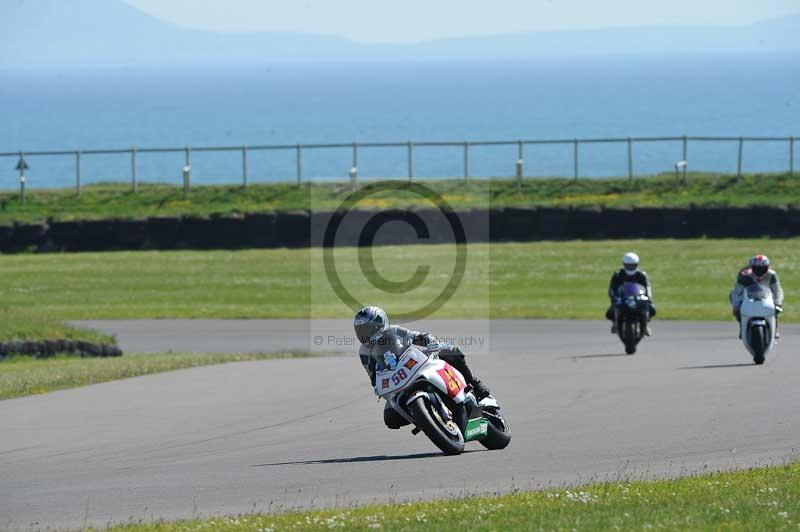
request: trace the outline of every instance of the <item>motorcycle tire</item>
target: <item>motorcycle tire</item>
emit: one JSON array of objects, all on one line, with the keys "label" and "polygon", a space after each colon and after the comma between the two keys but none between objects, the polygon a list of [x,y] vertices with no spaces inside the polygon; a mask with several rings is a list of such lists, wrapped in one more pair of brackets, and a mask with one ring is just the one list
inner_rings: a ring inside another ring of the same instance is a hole
[{"label": "motorcycle tire", "polygon": [[431,441],[435,445],[446,455],[456,455],[461,454],[464,450],[465,441],[462,433],[455,423],[451,421],[455,430],[452,432],[445,427],[441,425],[438,413],[434,412],[429,401],[423,397],[419,397],[407,406],[408,410],[411,414],[417,427],[422,430]]},{"label": "motorcycle tire", "polygon": [[755,325],[750,331],[750,340],[753,351],[753,357],[755,365],[761,365],[765,362],[764,352],[766,348],[766,344],[765,340],[766,336],[766,329],[761,325]]},{"label": "motorcycle tire", "polygon": [[625,320],[623,323],[623,341],[625,346],[625,350],[626,354],[631,355],[636,353],[636,343],[637,345],[635,326],[634,322],[630,320]]},{"label": "motorcycle tire", "polygon": [[[492,410],[488,415],[484,415],[488,422],[487,436],[479,442],[487,449],[492,450],[498,450],[503,449],[508,446],[511,440],[511,431],[504,417],[499,412]],[[489,408],[484,408],[485,413]]]}]

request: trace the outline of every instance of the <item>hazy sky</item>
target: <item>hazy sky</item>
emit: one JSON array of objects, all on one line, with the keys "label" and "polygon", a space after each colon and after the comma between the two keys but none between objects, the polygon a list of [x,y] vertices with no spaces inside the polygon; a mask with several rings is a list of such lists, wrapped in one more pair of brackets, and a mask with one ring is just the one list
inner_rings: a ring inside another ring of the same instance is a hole
[{"label": "hazy sky", "polygon": [[438,38],[481,35],[538,30],[582,29],[644,25],[735,25],[800,12],[800,0],[493,0],[172,0],[125,0],[130,4],[158,17],[187,27],[225,31],[297,31],[338,35],[365,42],[413,42]]}]

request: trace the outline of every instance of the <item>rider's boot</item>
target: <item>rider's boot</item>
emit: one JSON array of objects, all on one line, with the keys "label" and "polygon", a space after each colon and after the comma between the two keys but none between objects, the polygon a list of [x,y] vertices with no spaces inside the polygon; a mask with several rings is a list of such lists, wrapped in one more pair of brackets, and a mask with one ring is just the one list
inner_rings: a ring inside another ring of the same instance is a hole
[{"label": "rider's boot", "polygon": [[477,401],[479,402],[483,399],[491,395],[490,390],[479,380],[475,380],[470,383],[472,387],[472,389]]},{"label": "rider's boot", "polygon": [[401,428],[410,424],[407,420],[390,406],[389,403],[386,403],[383,414],[385,425],[390,429],[396,430]]},{"label": "rider's boot", "polygon": [[479,401],[490,395],[490,391],[479,379],[475,377],[473,373],[467,364],[463,353],[458,347],[454,349],[440,352],[439,358],[450,364],[463,375],[467,383],[472,387],[475,398]]}]

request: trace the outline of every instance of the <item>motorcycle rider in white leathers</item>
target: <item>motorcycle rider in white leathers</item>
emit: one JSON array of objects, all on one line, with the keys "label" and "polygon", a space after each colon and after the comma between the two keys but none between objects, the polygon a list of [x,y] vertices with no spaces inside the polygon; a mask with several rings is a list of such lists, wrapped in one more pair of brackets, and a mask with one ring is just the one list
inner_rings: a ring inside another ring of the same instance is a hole
[{"label": "motorcycle rider in white leathers", "polygon": [[777,318],[783,309],[784,294],[777,273],[770,266],[769,258],[766,255],[760,254],[752,257],[749,262],[748,266],[740,271],[737,277],[736,283],[729,296],[734,317],[741,323],[741,313],[740,308],[743,300],[745,289],[749,286],[756,284],[760,284],[764,289],[769,289],[773,296],[776,312],[776,326],[775,337],[779,338],[780,336],[777,330]]},{"label": "motorcycle rider in white leathers", "polygon": [[[412,344],[424,347],[438,343],[435,337],[428,333],[423,333],[398,326],[389,324],[388,316],[383,309],[375,306],[362,307],[356,314],[354,320],[354,329],[360,344],[358,353],[362,364],[374,388],[376,373],[386,368],[393,369],[401,355]],[[458,347],[449,347],[439,351],[438,355],[440,359],[450,364],[462,374],[478,400],[490,395],[488,388],[474,375],[466,362],[464,353]],[[410,423],[394,410],[387,401],[384,411],[384,422],[389,429],[398,429]]]},{"label": "motorcycle rider in white leathers", "polygon": [[[644,271],[639,269],[639,257],[636,253],[630,252],[624,255],[622,262],[623,267],[613,274],[609,283],[608,293],[611,303],[606,313],[606,318],[612,322],[611,333],[616,334],[615,300],[619,289],[624,283],[629,282],[637,283],[645,287],[647,295],[650,301],[650,309],[648,321],[657,314],[653,300],[653,291],[647,275]],[[646,336],[650,336],[652,332],[648,324],[645,331]]]}]

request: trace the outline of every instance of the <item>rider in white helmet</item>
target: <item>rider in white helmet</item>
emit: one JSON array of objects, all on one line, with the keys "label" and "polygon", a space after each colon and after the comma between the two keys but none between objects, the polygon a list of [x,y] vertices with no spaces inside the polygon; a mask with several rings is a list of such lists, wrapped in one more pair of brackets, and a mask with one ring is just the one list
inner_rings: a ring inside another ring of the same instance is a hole
[{"label": "rider in white helmet", "polygon": [[746,287],[755,284],[759,284],[772,292],[776,309],[776,328],[775,335],[777,339],[780,336],[777,330],[777,317],[782,311],[784,296],[782,288],[777,274],[774,270],[770,268],[770,260],[766,255],[758,254],[751,258],[747,267],[741,270],[738,275],[736,283],[730,294],[730,300],[734,317],[741,323],[741,316],[740,309]]},{"label": "rider in white helmet", "polygon": [[[360,343],[358,355],[374,387],[376,372],[384,368],[394,369],[397,358],[412,344],[423,346],[438,343],[435,337],[428,333],[423,333],[395,325],[390,325],[386,312],[378,306],[368,306],[359,310],[354,317],[354,331]],[[464,353],[457,346],[439,351],[439,358],[450,364],[460,372],[471,387],[478,401],[490,395],[489,389],[473,374],[466,361]],[[409,423],[387,403],[384,412],[384,422],[389,429],[398,429]]]},{"label": "rider in white helmet", "polygon": [[[618,289],[626,282],[634,282],[640,284],[646,288],[648,296],[650,300],[650,314],[648,320],[657,314],[653,301],[652,287],[647,276],[646,272],[639,269],[639,256],[633,252],[628,252],[623,256],[622,263],[623,267],[612,275],[609,286],[608,293],[611,303],[606,313],[606,318],[612,322],[611,333],[616,334],[616,323],[614,317],[614,300],[617,294]],[[652,332],[648,324],[645,332],[649,337]]]}]

